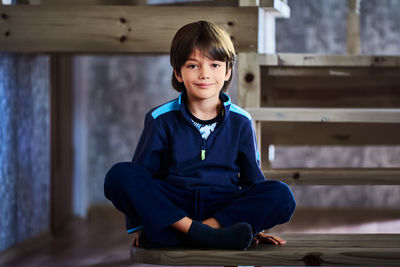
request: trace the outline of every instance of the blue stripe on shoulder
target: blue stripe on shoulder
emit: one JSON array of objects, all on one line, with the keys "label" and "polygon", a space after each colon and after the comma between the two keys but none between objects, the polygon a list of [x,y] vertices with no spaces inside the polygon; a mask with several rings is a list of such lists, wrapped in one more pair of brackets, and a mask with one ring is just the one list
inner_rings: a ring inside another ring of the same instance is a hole
[{"label": "blue stripe on shoulder", "polygon": [[157,108],[151,113],[153,118],[155,119],[159,116],[168,112],[176,110],[179,110],[179,106],[178,99],[176,99],[163,105]]},{"label": "blue stripe on shoulder", "polygon": [[234,104],[231,104],[230,111],[240,114],[246,117],[250,120],[252,120],[251,115],[246,111],[238,106]]}]

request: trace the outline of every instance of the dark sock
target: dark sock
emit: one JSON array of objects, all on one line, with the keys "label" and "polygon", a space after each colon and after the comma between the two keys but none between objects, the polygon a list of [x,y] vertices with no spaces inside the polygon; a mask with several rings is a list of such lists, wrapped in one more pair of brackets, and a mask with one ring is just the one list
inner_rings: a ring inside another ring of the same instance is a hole
[{"label": "dark sock", "polygon": [[207,225],[197,221],[193,221],[191,225],[187,234],[190,241],[195,245],[203,247],[225,249],[245,249],[249,247],[253,238],[252,228],[249,224],[245,223],[237,223],[231,226],[217,229],[215,229]]}]

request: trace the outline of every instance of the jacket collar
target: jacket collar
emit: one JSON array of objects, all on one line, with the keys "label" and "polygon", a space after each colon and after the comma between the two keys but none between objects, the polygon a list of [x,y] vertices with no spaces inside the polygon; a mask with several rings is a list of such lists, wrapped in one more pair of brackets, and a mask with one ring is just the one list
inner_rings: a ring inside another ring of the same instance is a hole
[{"label": "jacket collar", "polygon": [[[224,120],[225,121],[228,116],[231,105],[231,100],[229,96],[226,93],[220,92],[219,98],[220,98],[223,104],[223,108]],[[185,106],[187,99],[187,95],[186,90],[179,95],[178,102],[180,109],[186,120],[187,119],[191,124],[191,119],[185,107]]]}]

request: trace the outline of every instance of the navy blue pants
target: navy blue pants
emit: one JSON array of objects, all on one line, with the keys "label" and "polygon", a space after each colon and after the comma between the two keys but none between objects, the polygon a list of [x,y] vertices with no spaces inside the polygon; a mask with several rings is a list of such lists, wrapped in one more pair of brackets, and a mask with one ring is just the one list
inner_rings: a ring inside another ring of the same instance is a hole
[{"label": "navy blue pants", "polygon": [[250,186],[242,187],[234,185],[228,188],[211,186],[194,189],[189,189],[178,187],[160,179],[155,179],[147,169],[131,162],[122,162],[114,165],[108,172],[105,178],[104,188],[106,197],[111,200],[115,207],[126,215],[131,223],[136,226],[143,225],[148,247],[157,247],[180,246],[187,244],[185,236],[169,226],[186,216],[192,219],[200,221],[213,217],[223,226],[229,226],[239,222],[246,222],[251,225],[254,234],[290,220],[295,208],[295,201],[292,193],[288,186],[282,182],[270,180],[258,182]]}]

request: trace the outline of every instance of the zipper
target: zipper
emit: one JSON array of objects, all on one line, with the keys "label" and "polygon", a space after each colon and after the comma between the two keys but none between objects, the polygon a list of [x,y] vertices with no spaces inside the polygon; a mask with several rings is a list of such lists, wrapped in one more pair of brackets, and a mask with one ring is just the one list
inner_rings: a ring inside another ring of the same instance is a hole
[{"label": "zipper", "polygon": [[[200,154],[200,157],[201,161],[205,160],[206,158],[206,151],[207,147],[206,143],[208,139],[218,131],[225,122],[225,108],[224,104],[222,109],[223,119],[221,123],[218,123],[216,128],[209,136],[206,141],[203,139],[201,134],[199,130],[195,126],[191,120],[191,118],[185,118],[186,120],[198,134],[199,135],[202,142]],[[186,117],[186,116],[187,115],[183,116]]]},{"label": "zipper", "polygon": [[[205,141],[202,137],[202,141],[201,154],[201,159],[202,161],[205,160],[206,156],[206,139]],[[197,127],[196,130],[198,131]]]},{"label": "zipper", "polygon": [[199,130],[195,126],[191,120],[189,121],[190,117],[189,119],[185,118],[185,119],[191,126],[194,131],[199,135],[202,142],[201,145],[200,154],[200,158],[202,161],[205,160],[206,156],[206,140],[203,139],[201,134]]},{"label": "zipper", "polygon": [[192,123],[192,125],[199,134],[201,139],[202,139],[202,143],[200,157],[202,161],[206,159],[206,157],[207,141],[208,139],[209,140],[211,136],[215,135],[218,131],[223,125],[225,122],[225,118],[219,123],[218,123],[216,128],[215,129],[208,137],[207,140],[206,140],[203,139],[200,132],[199,131]]}]

